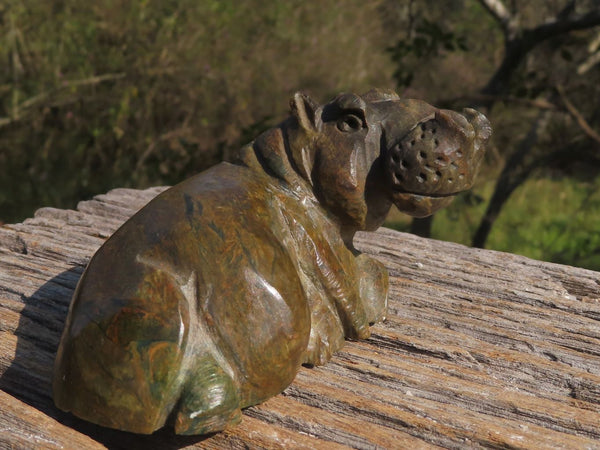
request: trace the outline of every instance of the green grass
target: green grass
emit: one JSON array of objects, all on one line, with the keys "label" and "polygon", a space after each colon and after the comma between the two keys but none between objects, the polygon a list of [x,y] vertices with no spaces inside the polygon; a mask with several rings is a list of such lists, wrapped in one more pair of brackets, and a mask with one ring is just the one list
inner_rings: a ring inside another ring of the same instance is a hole
[{"label": "green grass", "polygon": [[[556,178],[548,176],[529,180],[515,191],[503,209],[490,234],[486,248],[514,253],[537,259],[600,270],[600,176],[588,181],[562,177]],[[451,241],[469,245],[486,205],[485,200],[490,198],[493,188],[493,180],[476,188],[472,193],[460,196],[448,208],[437,213],[433,223],[432,238]],[[405,231],[409,228],[411,219],[399,213],[391,214],[386,226]]]}]

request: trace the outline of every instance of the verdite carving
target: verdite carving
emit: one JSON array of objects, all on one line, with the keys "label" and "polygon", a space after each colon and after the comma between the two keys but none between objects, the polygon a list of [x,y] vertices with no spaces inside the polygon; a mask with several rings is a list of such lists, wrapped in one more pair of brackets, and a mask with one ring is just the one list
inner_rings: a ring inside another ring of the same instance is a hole
[{"label": "verdite carving", "polygon": [[392,204],[413,216],[425,216],[448,204],[456,194],[471,187],[492,130],[486,118],[470,108],[460,113],[439,109],[419,100],[400,99],[394,92],[374,90],[363,95],[343,94],[321,106],[302,93],[295,94],[291,101],[292,116],[238,151],[231,163],[222,163],[163,192],[118,229],[93,256],[76,289],[56,359],[53,386],[56,406],[100,425],[138,433],[150,433],[171,422],[178,434],[200,434],[218,431],[241,420],[241,409],[278,394],[290,384],[301,364],[323,365],[347,338],[360,339],[369,337],[369,325],[385,318],[388,283],[387,271],[379,262],[355,250],[351,241],[357,230],[375,230],[382,224]]}]

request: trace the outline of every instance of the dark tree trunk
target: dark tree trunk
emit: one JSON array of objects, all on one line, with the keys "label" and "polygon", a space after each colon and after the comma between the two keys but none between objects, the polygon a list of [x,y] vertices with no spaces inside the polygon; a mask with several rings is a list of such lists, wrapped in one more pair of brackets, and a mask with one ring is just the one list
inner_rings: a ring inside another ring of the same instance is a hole
[{"label": "dark tree trunk", "polygon": [[530,155],[537,142],[540,133],[542,133],[547,124],[550,112],[545,110],[540,113],[527,134],[521,141],[514,152],[507,161],[499,177],[495,187],[494,192],[472,241],[474,247],[484,248],[488,237],[492,227],[499,215],[504,205],[516,188],[525,182],[533,170],[540,165],[541,158],[535,159],[529,163],[525,163],[526,158]]},{"label": "dark tree trunk", "polygon": [[431,232],[433,220],[434,215],[423,218],[414,218],[411,223],[410,233],[423,237],[431,237]]},{"label": "dark tree trunk", "polygon": [[503,177],[505,171],[511,169],[507,163],[500,178],[497,183],[492,197],[482,218],[478,228],[475,233],[472,243],[472,247],[484,248],[493,225],[497,219],[504,205],[516,188],[520,186],[528,177],[534,167],[529,167],[525,169],[520,169],[517,167],[513,167],[514,170],[519,172],[516,178],[509,180],[510,175]]}]

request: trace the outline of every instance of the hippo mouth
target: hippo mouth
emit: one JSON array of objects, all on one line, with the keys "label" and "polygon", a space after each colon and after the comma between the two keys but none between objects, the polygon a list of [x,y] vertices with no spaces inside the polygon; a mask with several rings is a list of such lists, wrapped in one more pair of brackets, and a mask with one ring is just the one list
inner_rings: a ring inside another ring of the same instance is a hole
[{"label": "hippo mouth", "polygon": [[394,192],[391,196],[391,200],[399,210],[414,217],[420,218],[430,216],[436,211],[449,205],[458,193],[454,194],[434,195],[424,195],[400,192]]},{"label": "hippo mouth", "polygon": [[430,198],[435,199],[439,199],[451,197],[454,197],[459,194],[468,190],[468,189],[442,194],[426,194],[415,192],[411,192],[403,191],[393,192],[392,195],[403,195],[416,196]]},{"label": "hippo mouth", "polygon": [[403,136],[389,147],[385,156],[385,168],[391,199],[398,208],[416,217],[424,217],[449,204],[456,195],[471,188],[483,157],[484,145],[491,133],[490,124],[483,115],[471,109],[465,109],[462,114],[446,110],[436,110],[419,121]]}]

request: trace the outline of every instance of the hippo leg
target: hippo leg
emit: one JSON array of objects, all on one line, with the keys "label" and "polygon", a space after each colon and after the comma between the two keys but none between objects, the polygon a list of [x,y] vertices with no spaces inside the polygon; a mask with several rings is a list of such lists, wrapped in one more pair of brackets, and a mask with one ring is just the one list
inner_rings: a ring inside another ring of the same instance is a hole
[{"label": "hippo leg", "polygon": [[387,297],[389,282],[387,269],[379,262],[364,254],[359,254],[356,258],[360,283],[359,288],[362,301],[368,321],[371,324],[385,320],[385,316],[387,311]]},{"label": "hippo leg", "polygon": [[189,373],[187,382],[181,394],[181,399],[175,410],[175,430],[176,434],[189,435],[204,434],[223,430],[227,426],[240,422],[241,416],[240,401],[237,388],[231,377],[217,362],[210,353],[197,359],[194,370]]},{"label": "hippo leg", "polygon": [[[96,287],[100,284],[93,277],[97,272],[87,270],[88,281],[75,296],[72,315],[65,331],[68,340],[64,339],[57,356],[54,380],[54,399],[59,408],[101,425],[137,433],[149,434],[162,427],[177,401],[183,382],[179,375],[183,364],[183,353],[188,346],[188,325],[190,321],[185,293],[169,273],[162,270],[139,271],[140,280],[129,279],[133,289],[130,296],[119,297],[108,289],[120,283],[110,284],[100,299]],[[94,316],[93,304],[104,304],[103,317]]]},{"label": "hippo leg", "polygon": [[[310,366],[319,365],[324,365],[332,357],[333,353],[342,347],[344,343],[344,329],[335,307],[328,299],[320,295],[316,290],[308,291],[307,297],[312,302],[311,307],[312,311],[311,316],[311,327],[309,341],[302,363]],[[318,299],[321,301],[314,301]]]}]

